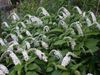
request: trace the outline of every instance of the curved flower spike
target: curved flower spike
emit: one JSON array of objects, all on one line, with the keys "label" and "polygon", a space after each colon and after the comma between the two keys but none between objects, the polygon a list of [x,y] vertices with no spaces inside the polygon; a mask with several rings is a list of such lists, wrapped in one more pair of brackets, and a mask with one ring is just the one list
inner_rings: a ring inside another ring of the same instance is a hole
[{"label": "curved flower spike", "polygon": [[18,51],[22,53],[24,60],[27,61],[29,60],[28,52],[25,50],[21,48],[20,47]]},{"label": "curved flower spike", "polygon": [[[8,74],[9,72],[9,71],[6,66],[5,66],[2,64],[0,64],[0,69],[3,73]],[[1,75],[1,74],[0,73],[0,75]]]},{"label": "curved flower spike", "polygon": [[29,42],[27,41],[25,41],[25,42],[27,49],[30,49],[31,47]]},{"label": "curved flower spike", "polygon": [[98,29],[100,30],[100,24],[97,22],[95,22]]},{"label": "curved flower spike", "polygon": [[86,12],[83,12],[82,16],[85,17],[86,17]]},{"label": "curved flower spike", "polygon": [[87,75],[94,75],[92,73],[88,73]]},{"label": "curved flower spike", "polygon": [[43,25],[43,23],[41,19],[35,16],[30,16],[32,15],[28,14],[24,16],[29,18],[29,20],[26,20],[30,23],[31,22],[38,24],[36,25]]},{"label": "curved flower spike", "polygon": [[58,24],[62,26],[66,31],[68,27],[66,23],[62,20],[60,20]]},{"label": "curved flower spike", "polygon": [[58,50],[53,49],[49,54],[51,54],[53,52],[56,58],[61,60],[63,57],[60,51]]},{"label": "curved flower spike", "polygon": [[[66,20],[66,17],[70,16],[70,12],[64,7],[61,7],[58,11],[57,13],[60,19],[64,20],[65,18]],[[62,15],[63,16],[60,15],[61,13]]]},{"label": "curved flower spike", "polygon": [[36,22],[37,26],[39,25],[43,25],[43,23],[41,19],[35,16],[33,16],[29,19],[34,23]]},{"label": "curved flower spike", "polygon": [[32,35],[28,30],[24,30],[26,31],[26,35],[28,36],[32,36]]},{"label": "curved flower spike", "polygon": [[38,56],[40,60],[42,60],[46,62],[49,61],[47,59],[48,57],[41,51],[35,48],[32,48],[33,51],[34,49],[34,53]]},{"label": "curved flower spike", "polygon": [[3,22],[2,25],[3,25],[8,28],[9,28],[9,26],[7,22]]},{"label": "curved flower spike", "polygon": [[14,41],[18,41],[18,37],[14,34],[10,33],[12,34],[8,34],[6,37],[7,39],[10,35],[13,40]]},{"label": "curved flower spike", "polygon": [[92,18],[93,23],[97,22],[96,21],[96,17],[93,12],[89,12]]},{"label": "curved flower spike", "polygon": [[[78,57],[74,54],[72,52],[68,52],[65,57],[63,58],[63,60],[62,60],[61,64],[62,66],[66,67],[70,62],[71,61],[71,56],[73,56],[73,57]],[[70,56],[70,55],[72,55]]]},{"label": "curved flower spike", "polygon": [[[39,11],[40,14],[39,15],[42,13],[44,16],[50,16],[50,15],[44,7],[39,7],[37,10],[37,14]],[[41,11],[42,12],[40,12],[40,11]]]},{"label": "curved flower spike", "polygon": [[88,27],[92,25],[92,24],[91,20],[87,17],[86,16],[86,20]]},{"label": "curved flower spike", "polygon": [[43,41],[41,41],[41,44],[44,49],[48,49],[48,47],[49,47],[47,43]]},{"label": "curved flower spike", "polygon": [[6,51],[10,54],[9,55],[11,58],[15,66],[16,65],[21,64],[21,61],[19,59],[12,50],[8,50]]},{"label": "curved flower spike", "polygon": [[25,50],[23,50],[22,53],[25,61],[28,61],[29,59],[28,52]]},{"label": "curved flower spike", "polygon": [[79,14],[81,15],[82,13],[81,9],[77,6],[73,7],[76,8]]},{"label": "curved flower spike", "polygon": [[3,39],[1,37],[0,39],[0,44],[3,46],[7,45],[5,44]]},{"label": "curved flower spike", "polygon": [[77,30],[79,35],[83,36],[83,32],[81,28],[81,23],[78,21],[71,24],[74,25],[74,26]]},{"label": "curved flower spike", "polygon": [[13,46],[19,45],[17,41],[11,41],[9,44],[8,50],[13,50]]},{"label": "curved flower spike", "polygon": [[68,36],[69,37],[64,37],[65,41],[67,38],[68,40],[71,44],[71,49],[74,50],[74,49],[76,45],[76,44],[75,40]]},{"label": "curved flower spike", "polygon": [[24,28],[26,28],[26,25],[22,22],[18,22],[17,25],[20,25]]},{"label": "curved flower spike", "polygon": [[50,29],[49,26],[44,26],[43,31],[45,32],[49,32]]},{"label": "curved flower spike", "polygon": [[15,21],[20,20],[19,16],[14,12],[13,11],[10,15],[9,17],[8,15],[8,19],[10,17]]}]

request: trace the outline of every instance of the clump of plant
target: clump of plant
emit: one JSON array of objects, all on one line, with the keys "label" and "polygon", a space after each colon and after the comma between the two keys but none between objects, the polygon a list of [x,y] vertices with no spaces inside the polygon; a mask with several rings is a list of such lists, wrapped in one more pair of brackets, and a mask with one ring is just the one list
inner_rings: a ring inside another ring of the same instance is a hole
[{"label": "clump of plant", "polygon": [[62,75],[98,75],[100,70],[99,61],[100,63],[99,55],[96,54],[98,53],[100,49],[99,45],[100,41],[100,24],[92,11],[85,12],[81,10],[78,6],[74,6],[70,13],[70,11],[65,7],[62,7],[57,11],[55,15],[51,15],[45,8],[41,7],[37,8],[36,15],[32,15],[28,13],[26,13],[26,15],[22,17],[18,16],[17,13],[13,12],[8,18],[9,20],[2,23],[2,27],[3,31],[2,34],[2,38],[0,38],[0,73],[3,75],[7,74],[10,75],[57,75],[55,74]]}]

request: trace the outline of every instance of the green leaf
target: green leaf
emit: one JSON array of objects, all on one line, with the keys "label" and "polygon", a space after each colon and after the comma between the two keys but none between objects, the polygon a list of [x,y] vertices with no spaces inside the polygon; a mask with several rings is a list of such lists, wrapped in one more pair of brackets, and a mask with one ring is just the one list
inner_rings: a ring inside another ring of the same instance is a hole
[{"label": "green leaf", "polygon": [[25,74],[27,75],[39,75],[39,74],[35,72],[30,71]]},{"label": "green leaf", "polygon": [[14,70],[13,70],[8,74],[11,75],[16,75],[16,71]]},{"label": "green leaf", "polygon": [[61,71],[56,70],[54,71],[53,71],[51,75],[61,75]]},{"label": "green leaf", "polygon": [[62,45],[67,42],[64,40],[58,40],[53,44],[56,45]]},{"label": "green leaf", "polygon": [[64,71],[64,73],[63,71],[61,75],[70,75],[68,71]]},{"label": "green leaf", "polygon": [[46,71],[46,72],[50,72],[54,69],[52,67],[48,67]]},{"label": "green leaf", "polygon": [[30,58],[29,61],[26,62],[26,66],[27,65],[33,62],[36,58],[35,56],[34,58]]},{"label": "green leaf", "polygon": [[37,64],[33,63],[32,63],[27,66],[27,70],[40,70],[40,68]]},{"label": "green leaf", "polygon": [[64,32],[63,31],[62,29],[54,28],[56,29],[52,29],[49,33],[59,34],[58,33],[60,34]]},{"label": "green leaf", "polygon": [[95,39],[91,38],[93,39],[89,39],[87,41],[86,39],[85,46],[91,50],[93,52],[97,51],[98,49],[97,44],[99,40]]},{"label": "green leaf", "polygon": [[62,70],[68,70],[66,68],[60,65],[57,65],[58,68]]}]

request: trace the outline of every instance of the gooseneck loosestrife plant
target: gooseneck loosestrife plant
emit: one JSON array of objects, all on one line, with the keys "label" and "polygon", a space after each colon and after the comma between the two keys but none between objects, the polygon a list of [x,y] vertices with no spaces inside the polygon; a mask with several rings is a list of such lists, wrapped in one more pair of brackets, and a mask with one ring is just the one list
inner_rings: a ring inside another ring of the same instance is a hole
[{"label": "gooseneck loosestrife plant", "polygon": [[100,38],[95,37],[100,35],[100,25],[96,18],[95,14],[91,11],[87,12],[83,12],[78,6],[76,6],[71,10],[74,12],[69,11],[66,7],[62,7],[58,10],[56,15],[50,15],[47,10],[43,7],[39,7],[36,12],[37,16],[33,15],[27,14],[23,17],[18,16],[17,12],[12,12],[10,16],[8,16],[9,21],[6,21],[2,22],[2,38],[0,38],[0,57],[0,75],[7,75],[5,74],[12,75],[33,75],[31,74],[38,75],[57,75],[55,74],[62,75],[96,75],[97,69],[92,65],[96,65],[90,62],[95,62],[93,58],[91,57],[95,57],[95,52],[99,50],[100,48],[97,43],[100,42]]}]

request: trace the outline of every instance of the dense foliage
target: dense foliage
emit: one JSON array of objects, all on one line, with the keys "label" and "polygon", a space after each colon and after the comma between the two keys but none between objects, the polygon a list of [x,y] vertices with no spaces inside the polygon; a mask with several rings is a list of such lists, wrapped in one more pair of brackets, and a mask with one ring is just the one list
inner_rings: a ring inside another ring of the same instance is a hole
[{"label": "dense foliage", "polygon": [[[7,21],[2,22],[2,36],[0,39],[0,73],[6,73],[1,75],[6,75],[4,74],[12,75],[93,75],[99,75],[100,71],[100,44],[100,20],[99,15],[97,18],[95,15],[92,11],[88,11],[88,9],[86,12],[82,10],[77,6],[70,6],[69,4],[62,7],[63,4],[69,3],[64,0],[57,0],[59,1],[53,2],[54,4],[55,2],[54,6],[48,4],[48,8],[45,2],[44,7],[40,7],[43,6],[38,4],[39,3],[32,2],[35,4],[28,4],[27,1],[21,4],[21,9],[18,9],[19,13],[16,14],[15,12],[11,13],[12,14],[8,16]],[[49,3],[52,3],[52,2],[54,0],[50,0]],[[2,65],[4,65],[8,68],[3,68],[5,67]],[[79,5],[83,8],[81,4]],[[69,1],[73,1],[75,0],[71,0]],[[44,1],[47,2],[49,1]],[[48,9],[51,8],[50,10]]]}]

